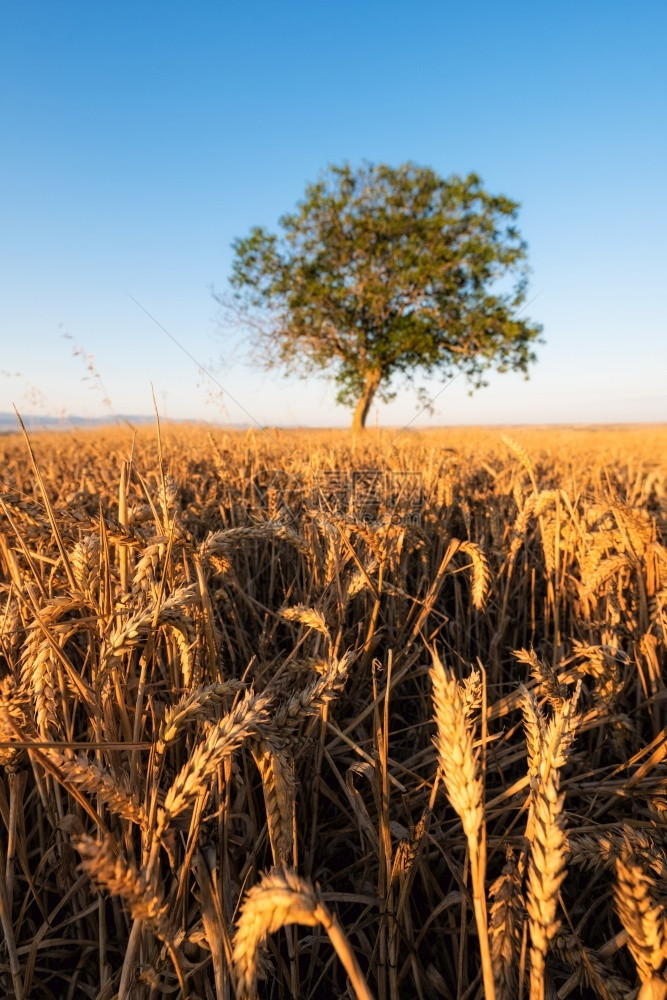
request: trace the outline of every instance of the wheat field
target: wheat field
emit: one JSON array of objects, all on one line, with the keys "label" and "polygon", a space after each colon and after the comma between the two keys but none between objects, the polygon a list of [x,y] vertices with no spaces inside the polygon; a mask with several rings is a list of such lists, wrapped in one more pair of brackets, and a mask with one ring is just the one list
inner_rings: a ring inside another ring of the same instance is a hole
[{"label": "wheat field", "polygon": [[169,998],[506,999],[667,997],[667,807],[665,654],[667,641],[667,427],[367,432],[226,431],[171,425],[0,437],[0,764],[0,994],[7,998]]}]

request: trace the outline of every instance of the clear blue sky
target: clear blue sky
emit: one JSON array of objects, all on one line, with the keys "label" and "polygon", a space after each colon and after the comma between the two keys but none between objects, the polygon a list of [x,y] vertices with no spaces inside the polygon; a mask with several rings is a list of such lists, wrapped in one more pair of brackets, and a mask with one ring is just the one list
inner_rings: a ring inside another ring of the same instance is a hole
[{"label": "clear blue sky", "polygon": [[[667,309],[664,298],[667,257],[667,71],[667,8],[663,1],[560,3],[345,2],[148,3],[35,2],[5,3],[0,14],[1,133],[0,300],[0,411],[15,403],[25,412],[103,414],[102,393],[82,380],[85,368],[62,333],[68,332],[93,358],[117,412],[150,413],[150,380],[169,417],[246,420],[227,396],[222,409],[193,365],[129,299],[129,292],[205,365],[216,364],[224,347],[216,328],[211,286],[224,291],[231,261],[230,243],[256,223],[273,227],[327,162],[426,163],[444,175],[476,170],[490,190],[521,201],[520,227],[530,246],[532,304],[526,314],[544,324],[545,342],[529,383],[513,375],[497,376],[470,400],[461,378],[438,396],[435,416],[422,415],[417,423],[667,420]],[[227,359],[215,368],[218,379],[261,423],[346,424],[349,413],[335,406],[327,383],[288,382]],[[415,417],[415,400],[408,390],[379,413],[381,423],[396,424]]]}]

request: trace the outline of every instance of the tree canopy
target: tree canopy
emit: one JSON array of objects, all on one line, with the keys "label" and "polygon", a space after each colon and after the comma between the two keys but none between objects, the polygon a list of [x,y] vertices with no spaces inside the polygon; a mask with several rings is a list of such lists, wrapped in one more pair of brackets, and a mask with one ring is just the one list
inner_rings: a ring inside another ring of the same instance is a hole
[{"label": "tree canopy", "polygon": [[245,238],[235,240],[231,281],[237,305],[257,337],[265,364],[301,374],[329,370],[337,382],[339,403],[355,406],[353,428],[363,428],[375,393],[385,401],[393,397],[402,381],[436,373],[447,379],[462,368],[474,389],[485,384],[484,375],[491,368],[527,372],[541,327],[519,317],[527,286],[527,248],[516,227],[519,204],[504,196],[487,194],[478,175],[443,179],[431,169],[408,163],[398,167],[367,164],[356,170],[349,165],[331,166],[316,183],[308,185],[294,212],[279,219],[280,235],[255,226]]}]

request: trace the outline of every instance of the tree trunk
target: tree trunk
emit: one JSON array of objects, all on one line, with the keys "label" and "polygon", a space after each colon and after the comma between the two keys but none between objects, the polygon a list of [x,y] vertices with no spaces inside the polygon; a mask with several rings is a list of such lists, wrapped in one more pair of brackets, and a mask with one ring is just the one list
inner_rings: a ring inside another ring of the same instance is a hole
[{"label": "tree trunk", "polygon": [[371,369],[366,372],[363,390],[356,406],[352,423],[352,431],[360,431],[364,429],[372,401],[380,384],[382,374],[380,370]]}]

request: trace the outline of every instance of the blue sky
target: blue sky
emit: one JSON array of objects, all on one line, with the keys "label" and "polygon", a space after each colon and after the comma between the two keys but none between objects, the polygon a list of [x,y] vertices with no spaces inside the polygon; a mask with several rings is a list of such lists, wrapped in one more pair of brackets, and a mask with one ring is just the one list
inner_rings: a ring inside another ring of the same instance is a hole
[{"label": "blue sky", "polygon": [[[528,316],[544,324],[545,342],[529,382],[513,375],[494,376],[489,387],[469,398],[462,377],[439,394],[434,415],[422,414],[415,423],[587,422],[667,419],[667,312],[663,297],[667,259],[667,137],[665,52],[667,8],[662,2],[513,3],[339,2],[335,4],[258,0],[237,4],[30,2],[3,5],[0,15],[0,193],[0,410],[101,415],[105,410],[98,384],[83,381],[84,365],[70,353],[74,341],[91,354],[116,412],[149,413],[151,380],[161,410],[171,417],[240,421],[248,419],[226,394],[213,393],[194,365],[129,298],[131,294],[174,335],[260,423],[330,425],[349,422],[326,381],[289,381],[250,368],[229,352],[216,326],[212,287],[224,292],[231,261],[230,243],[256,223],[272,227],[328,162],[418,162],[447,175],[475,170],[490,190],[521,201],[520,228],[529,245],[532,271]],[[399,424],[416,418],[415,398],[408,389],[377,413],[381,424]]]}]

